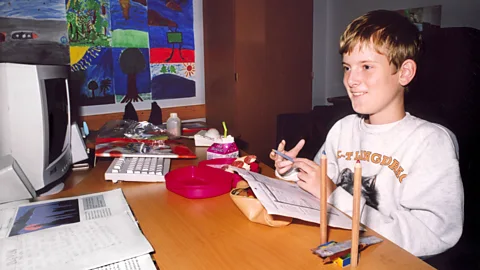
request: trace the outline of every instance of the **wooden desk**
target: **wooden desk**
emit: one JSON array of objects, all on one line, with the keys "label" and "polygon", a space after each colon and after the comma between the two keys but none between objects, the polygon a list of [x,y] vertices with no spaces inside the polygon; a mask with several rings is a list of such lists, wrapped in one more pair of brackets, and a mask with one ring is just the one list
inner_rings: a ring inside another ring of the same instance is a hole
[{"label": "wooden desk", "polygon": [[[144,183],[122,182],[115,184],[104,180],[104,174],[110,162],[106,161],[99,161],[93,170],[81,172],[74,172],[67,181],[65,191],[45,198],[55,198],[78,195],[121,188],[146,237],[155,249],[154,257],[161,270],[197,269],[312,269],[341,269],[336,264],[323,265],[321,259],[313,254],[310,250],[318,245],[320,240],[320,230],[318,225],[300,221],[296,221],[288,226],[280,228],[273,228],[251,222],[242,214],[227,194],[213,198],[193,200],[187,199],[167,190],[164,183]],[[432,269],[429,265],[385,239],[382,243],[367,248],[361,255],[358,269]],[[196,148],[197,160],[176,160],[172,162],[172,169],[194,164],[206,157],[206,148]],[[329,228],[329,240],[343,241],[352,237],[349,230]],[[275,171],[261,163],[262,174],[273,177]],[[367,234],[379,235],[370,230]]]}]

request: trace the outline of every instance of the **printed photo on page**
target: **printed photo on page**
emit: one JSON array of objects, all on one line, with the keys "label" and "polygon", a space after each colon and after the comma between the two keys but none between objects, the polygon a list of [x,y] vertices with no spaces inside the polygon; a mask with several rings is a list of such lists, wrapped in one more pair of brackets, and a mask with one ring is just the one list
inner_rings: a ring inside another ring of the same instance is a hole
[{"label": "printed photo on page", "polygon": [[0,239],[7,237],[9,232],[10,224],[13,224],[13,222],[18,205],[20,205],[29,203],[29,200],[20,200],[22,201],[18,201],[0,204]]},{"label": "printed photo on page", "polygon": [[82,221],[106,217],[122,213],[127,213],[133,218],[131,211],[120,188],[112,191],[90,194],[81,196],[52,200],[38,202],[20,205],[18,207],[9,230],[8,237],[19,235],[32,232],[63,225],[75,223]]}]

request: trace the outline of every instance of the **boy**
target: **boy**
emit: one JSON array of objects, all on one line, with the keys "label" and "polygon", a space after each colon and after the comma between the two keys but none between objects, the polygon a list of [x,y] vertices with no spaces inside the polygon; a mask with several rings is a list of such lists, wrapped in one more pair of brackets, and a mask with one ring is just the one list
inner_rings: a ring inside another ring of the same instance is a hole
[{"label": "boy", "polygon": [[459,170],[455,136],[446,128],[415,117],[406,112],[404,106],[404,91],[415,75],[417,66],[415,61],[420,47],[419,30],[403,16],[393,11],[378,10],[367,13],[351,22],[341,37],[339,51],[343,58],[344,76],[343,81],[354,110],[359,115],[350,115],[338,121],[330,130],[323,145],[313,161],[296,157],[304,143],[303,139],[291,150],[285,152],[283,140],[277,149],[294,158],[294,163],[272,153],[271,157],[275,162],[277,176],[289,179],[298,179],[298,186],[320,198],[320,156],[325,150],[328,160],[328,202],[347,214],[352,215],[353,171],[355,161],[360,160],[362,168],[361,222],[416,256],[427,256],[440,253],[455,245],[461,236],[463,224],[463,188]]}]

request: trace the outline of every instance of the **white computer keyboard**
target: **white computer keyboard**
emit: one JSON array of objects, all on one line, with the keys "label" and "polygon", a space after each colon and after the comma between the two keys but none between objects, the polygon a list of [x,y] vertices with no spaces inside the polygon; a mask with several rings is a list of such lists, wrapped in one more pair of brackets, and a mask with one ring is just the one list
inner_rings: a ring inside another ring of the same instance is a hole
[{"label": "white computer keyboard", "polygon": [[115,183],[118,181],[127,181],[150,182],[164,182],[165,180],[164,176],[169,172],[170,168],[171,159],[167,158],[149,157],[123,157],[114,159],[105,173],[105,180],[110,180]]}]

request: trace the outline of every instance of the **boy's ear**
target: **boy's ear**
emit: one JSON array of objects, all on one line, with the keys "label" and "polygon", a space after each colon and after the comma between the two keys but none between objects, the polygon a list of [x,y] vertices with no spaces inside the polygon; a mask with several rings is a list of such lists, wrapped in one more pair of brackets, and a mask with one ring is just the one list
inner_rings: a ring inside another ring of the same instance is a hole
[{"label": "boy's ear", "polygon": [[416,73],[417,67],[416,62],[411,59],[406,59],[403,63],[400,68],[399,83],[403,86],[407,86],[413,79]]}]

